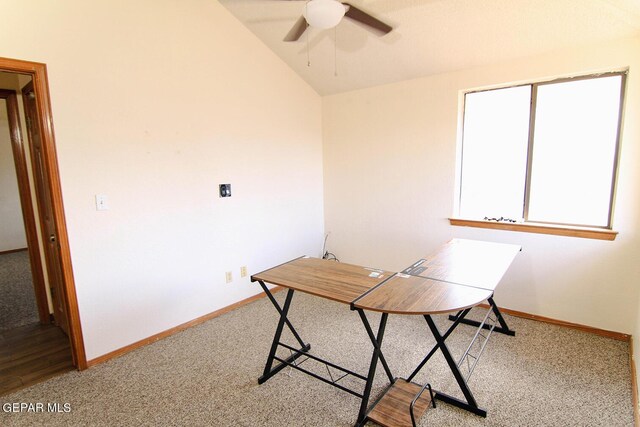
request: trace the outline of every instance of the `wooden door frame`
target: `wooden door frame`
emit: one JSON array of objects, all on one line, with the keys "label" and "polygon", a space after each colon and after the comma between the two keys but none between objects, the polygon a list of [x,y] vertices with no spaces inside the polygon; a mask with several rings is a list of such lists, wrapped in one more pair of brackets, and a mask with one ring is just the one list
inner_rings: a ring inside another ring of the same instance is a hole
[{"label": "wooden door frame", "polygon": [[52,209],[52,201],[44,172],[45,168],[41,134],[38,122],[38,112],[35,100],[35,90],[33,82],[30,78],[28,82],[22,87],[21,91],[27,130],[33,172],[33,181],[37,202],[41,234],[45,236],[42,241],[49,288],[53,311],[53,319],[55,324],[62,329],[65,335],[69,335],[67,313],[65,300],[61,297],[64,293],[59,248],[56,237],[58,233],[53,220]]},{"label": "wooden door frame", "polygon": [[69,336],[74,365],[80,370],[87,369],[87,362],[77,300],[77,296],[73,274],[71,256],[64,211],[55,144],[53,121],[49,92],[46,64],[41,63],[5,58],[0,57],[0,71],[11,72],[31,75],[35,92],[39,123],[41,131],[46,180],[51,194],[53,209],[52,215],[58,235],[64,293],[63,297],[66,304],[67,316],[69,327]]},{"label": "wooden door frame", "polygon": [[33,285],[38,311],[39,320],[42,325],[51,323],[49,307],[45,286],[40,248],[36,226],[36,221],[33,206],[33,200],[28,178],[26,154],[24,148],[21,124],[16,90],[0,89],[0,99],[4,99],[6,104],[12,150],[16,172],[20,200],[30,263]]}]

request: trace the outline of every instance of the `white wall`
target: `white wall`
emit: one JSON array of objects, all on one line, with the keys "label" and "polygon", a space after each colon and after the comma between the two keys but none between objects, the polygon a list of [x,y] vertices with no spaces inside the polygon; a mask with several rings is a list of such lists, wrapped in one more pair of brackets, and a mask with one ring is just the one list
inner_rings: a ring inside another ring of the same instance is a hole
[{"label": "white wall", "polygon": [[0,100],[0,252],[16,249],[21,249],[27,247],[26,237],[25,233],[19,194],[16,172],[11,143],[6,104],[6,100]]},{"label": "white wall", "polygon": [[[330,233],[329,247],[341,260],[394,270],[404,268],[412,261],[428,254],[450,238],[457,237],[521,244],[524,248],[496,292],[496,303],[511,309],[624,333],[634,333],[640,330],[636,323],[638,307],[640,267],[640,131],[636,120],[640,113],[640,39],[632,39],[500,64],[483,68],[450,73],[331,96],[323,99],[324,169],[325,177],[325,230]],[[629,72],[614,227],[620,234],[614,242],[450,226],[447,219],[454,211],[459,104],[461,92],[467,89],[627,67]]]},{"label": "white wall", "polygon": [[[239,277],[242,264],[252,273],[306,253],[318,256],[322,244],[323,226],[321,98],[220,5],[216,0],[83,1],[73,0],[52,3],[33,0],[14,0],[4,7],[14,19],[0,27],[0,55],[47,63],[64,202],[83,330],[88,360],[258,293],[259,286]],[[96,212],[93,195],[107,194],[111,210]],[[219,183],[232,183],[233,197],[219,200],[217,193]],[[225,271],[233,271],[235,282],[224,284]],[[31,31],[25,33],[22,23],[31,22]]]}]

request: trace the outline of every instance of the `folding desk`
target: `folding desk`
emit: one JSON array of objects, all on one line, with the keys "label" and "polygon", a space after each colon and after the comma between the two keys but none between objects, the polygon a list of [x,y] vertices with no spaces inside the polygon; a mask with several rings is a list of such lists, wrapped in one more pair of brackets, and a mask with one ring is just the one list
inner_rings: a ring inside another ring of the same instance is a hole
[{"label": "folding desk", "polygon": [[[471,373],[480,355],[471,355],[471,348],[483,328],[491,330],[480,350],[481,354],[491,332],[496,331],[513,335],[513,331],[509,329],[492,297],[495,288],[520,248],[519,246],[455,239],[445,245],[433,255],[416,261],[400,273],[396,273],[337,262],[306,257],[299,258],[254,275],[250,279],[258,281],[280,316],[263,374],[258,380],[260,385],[287,366],[296,369],[360,398],[361,402],[356,425],[363,426],[368,419],[384,426],[412,425],[415,410],[419,415],[433,403],[430,396],[421,394],[427,388],[411,381],[437,350],[441,351],[464,396],[463,400],[435,391],[435,398],[485,417],[487,412],[478,406],[465,378],[459,368],[466,359],[474,358],[473,367],[468,363]],[[348,305],[358,313],[373,346],[368,374],[363,375],[337,365],[309,353],[310,345],[304,342],[287,317],[295,291],[300,291]],[[406,380],[394,377],[381,350],[388,314],[423,315],[436,344]],[[479,330],[457,364],[446,346],[446,340],[461,322],[477,325]],[[369,400],[378,362],[382,365],[391,384],[378,400],[369,407]],[[343,373],[337,378],[325,378],[302,367],[297,361],[302,355]],[[469,321],[465,317],[471,309],[487,299],[491,307],[482,322]],[[431,315],[456,312],[452,324],[444,334],[440,332]],[[284,303],[280,307],[265,283],[274,284],[288,289]],[[348,375],[364,382],[363,391],[352,390],[339,382]],[[364,311],[382,313],[377,335],[372,329]],[[280,341],[285,324],[299,343],[299,349]],[[287,358],[278,357],[277,352],[279,347],[289,350],[291,355]],[[495,317],[491,326],[487,320],[493,312]]]},{"label": "folding desk", "polygon": [[[501,244],[474,240],[454,239],[441,247],[433,254],[417,261],[405,269],[403,273],[449,282],[455,284],[479,288],[489,290],[493,293],[504,274],[521,248],[519,245]],[[492,297],[487,299],[501,326],[494,331],[513,336],[515,332],[509,329]],[[478,322],[467,319],[461,319],[462,323],[479,326]],[[450,320],[455,320],[460,313],[455,316],[450,316]],[[485,329],[490,328],[486,324]]]}]

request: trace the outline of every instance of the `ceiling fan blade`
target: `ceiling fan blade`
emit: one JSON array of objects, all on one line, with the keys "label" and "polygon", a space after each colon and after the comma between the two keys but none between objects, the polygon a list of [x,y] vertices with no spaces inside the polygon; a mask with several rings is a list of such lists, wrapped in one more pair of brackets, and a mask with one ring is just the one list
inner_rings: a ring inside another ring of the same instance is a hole
[{"label": "ceiling fan blade", "polygon": [[365,25],[380,35],[384,35],[390,32],[393,28],[387,24],[375,18],[369,14],[358,8],[348,3],[342,3],[349,8],[348,9],[345,14],[345,17]]},{"label": "ceiling fan blade", "polygon": [[284,39],[285,42],[290,42],[299,40],[299,39],[306,30],[308,26],[308,24],[304,16],[301,16],[296,22]]}]

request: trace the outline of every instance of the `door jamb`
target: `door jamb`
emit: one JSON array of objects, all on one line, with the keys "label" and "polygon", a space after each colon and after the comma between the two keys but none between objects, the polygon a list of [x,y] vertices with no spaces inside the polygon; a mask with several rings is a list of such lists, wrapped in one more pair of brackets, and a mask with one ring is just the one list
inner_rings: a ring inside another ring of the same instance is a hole
[{"label": "door jamb", "polygon": [[80,370],[88,368],[84,344],[83,335],[80,321],[77,296],[73,274],[71,257],[64,211],[55,144],[53,121],[49,92],[46,64],[0,57],[0,71],[14,72],[31,75],[35,92],[38,116],[42,137],[42,144],[44,161],[46,168],[45,172],[52,199],[53,209],[52,213],[58,236],[64,293],[61,297],[65,299],[69,326],[69,336],[74,365]]}]

